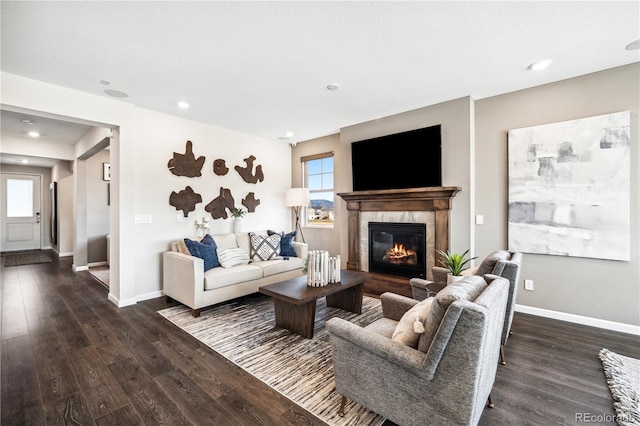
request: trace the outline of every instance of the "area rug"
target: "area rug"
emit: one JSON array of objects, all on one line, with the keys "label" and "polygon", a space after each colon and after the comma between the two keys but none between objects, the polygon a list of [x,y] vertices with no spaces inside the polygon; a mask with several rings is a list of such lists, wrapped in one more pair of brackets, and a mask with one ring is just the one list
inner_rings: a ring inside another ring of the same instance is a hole
[{"label": "area rug", "polygon": [[9,253],[2,256],[3,260],[3,267],[19,266],[35,264],[50,263],[52,262],[51,253],[48,251],[34,251],[30,252]]},{"label": "area rug", "polygon": [[606,349],[602,349],[599,353],[598,357],[602,362],[605,376],[610,390],[614,400],[614,406],[616,413],[616,420],[618,424],[623,426],[632,425],[640,425],[640,360],[620,355]]},{"label": "area rug", "polygon": [[382,316],[380,300],[365,296],[361,315],[326,306],[325,298],[317,302],[314,339],[306,339],[285,329],[275,327],[273,301],[267,296],[255,294],[204,310],[199,318],[194,318],[188,308],[182,305],[161,310],[159,314],[305,409],[329,424],[342,426],[357,425],[382,425],[384,418],[351,401],[346,405],[344,418],[337,415],[341,397],[335,390],[333,367],[329,337],[324,325],[327,320],[334,317],[340,317],[359,325],[367,325]]}]

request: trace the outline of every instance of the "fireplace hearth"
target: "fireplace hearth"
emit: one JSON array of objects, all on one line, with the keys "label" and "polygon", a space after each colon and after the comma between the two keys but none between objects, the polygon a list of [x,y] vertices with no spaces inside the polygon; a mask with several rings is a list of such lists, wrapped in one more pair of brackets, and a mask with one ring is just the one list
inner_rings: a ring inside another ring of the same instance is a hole
[{"label": "fireplace hearth", "polygon": [[426,224],[418,223],[368,222],[369,236],[369,271],[401,277],[415,277],[426,278]]}]

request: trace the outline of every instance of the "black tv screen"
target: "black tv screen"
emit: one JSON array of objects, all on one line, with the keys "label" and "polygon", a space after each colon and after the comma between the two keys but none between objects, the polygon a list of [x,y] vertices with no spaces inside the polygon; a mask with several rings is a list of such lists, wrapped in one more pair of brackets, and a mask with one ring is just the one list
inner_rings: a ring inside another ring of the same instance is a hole
[{"label": "black tv screen", "polygon": [[442,186],[441,169],[441,125],[428,127],[351,143],[352,157],[352,167],[353,191],[418,188],[423,187],[435,187]]}]

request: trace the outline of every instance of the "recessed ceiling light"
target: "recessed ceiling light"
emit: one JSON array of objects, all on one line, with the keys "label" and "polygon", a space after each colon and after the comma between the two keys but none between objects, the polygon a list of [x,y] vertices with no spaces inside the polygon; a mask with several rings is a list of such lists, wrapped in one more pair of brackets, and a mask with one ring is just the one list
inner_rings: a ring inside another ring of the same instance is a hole
[{"label": "recessed ceiling light", "polygon": [[626,50],[639,50],[640,48],[640,39],[639,39],[630,43],[626,46]]},{"label": "recessed ceiling light", "polygon": [[188,102],[184,101],[180,101],[176,102],[176,104],[179,108],[184,109],[188,109],[190,105],[189,104]]},{"label": "recessed ceiling light", "polygon": [[100,84],[107,86],[111,84],[111,81],[107,79],[104,79],[104,78],[100,80]]},{"label": "recessed ceiling light", "polygon": [[26,125],[32,125],[35,123],[31,120],[27,119],[23,119],[22,121],[21,119],[21,123],[25,124]]},{"label": "recessed ceiling light", "polygon": [[546,59],[533,63],[527,67],[527,69],[536,71],[545,69],[546,68],[552,63],[552,60],[548,59]]},{"label": "recessed ceiling light", "polygon": [[28,132],[28,134],[30,137],[36,138],[40,136],[40,134],[36,131],[32,131]]},{"label": "recessed ceiling light", "polygon": [[23,159],[19,161],[24,164],[28,164],[30,162],[26,159]]},{"label": "recessed ceiling light", "polygon": [[126,98],[130,96],[126,93],[118,90],[111,89],[107,89],[103,92],[110,96],[118,98]]},{"label": "recessed ceiling light", "polygon": [[285,141],[289,140],[293,137],[294,133],[290,131],[289,131],[284,134],[284,135],[279,137],[278,139],[281,140]]},{"label": "recessed ceiling light", "polygon": [[340,88],[339,84],[335,83],[330,83],[332,84],[329,84],[325,87],[329,90],[338,90]]}]

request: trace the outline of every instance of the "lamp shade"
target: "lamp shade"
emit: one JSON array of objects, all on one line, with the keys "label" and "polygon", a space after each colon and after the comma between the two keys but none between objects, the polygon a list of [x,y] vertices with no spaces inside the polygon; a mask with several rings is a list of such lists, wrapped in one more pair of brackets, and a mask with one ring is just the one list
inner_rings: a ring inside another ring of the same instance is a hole
[{"label": "lamp shade", "polygon": [[289,207],[304,206],[308,206],[310,202],[310,196],[308,188],[291,188],[286,191],[285,196],[285,206]]}]

